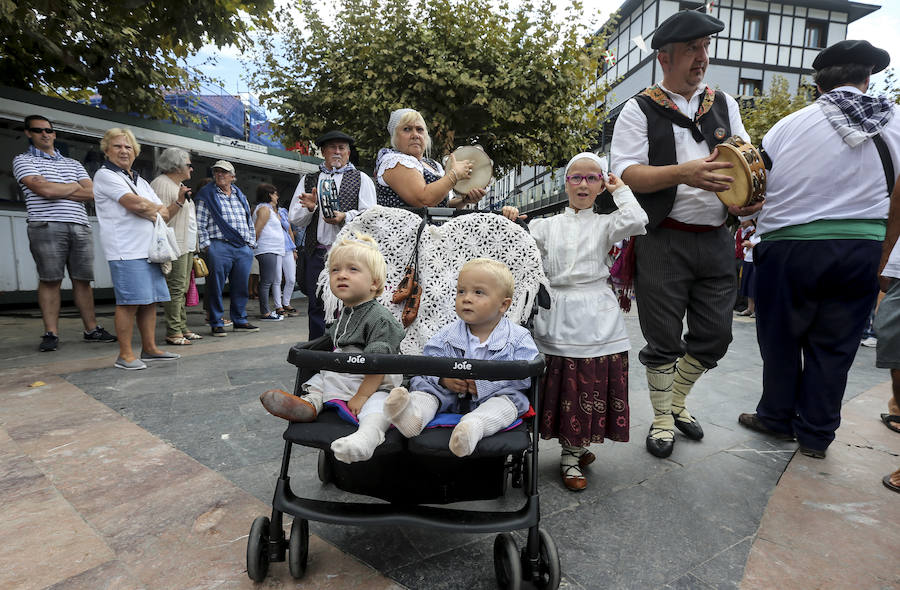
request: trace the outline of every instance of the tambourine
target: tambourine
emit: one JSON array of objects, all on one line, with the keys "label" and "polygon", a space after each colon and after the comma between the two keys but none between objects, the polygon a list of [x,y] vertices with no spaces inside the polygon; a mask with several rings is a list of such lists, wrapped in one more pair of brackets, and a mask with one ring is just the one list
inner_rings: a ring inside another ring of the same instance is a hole
[{"label": "tambourine", "polygon": [[[457,161],[469,160],[473,162],[473,165],[470,177],[461,179],[453,186],[453,191],[461,195],[465,195],[473,189],[484,189],[489,185],[493,176],[493,163],[491,159],[480,145],[474,145],[472,146],[462,146],[456,149],[452,154]],[[450,157],[448,157],[444,159],[444,166]]]},{"label": "tambourine", "polygon": [[744,207],[763,200],[766,189],[766,169],[759,150],[738,136],[733,136],[717,146],[718,152],[717,162],[729,162],[733,163],[733,168],[723,172],[735,177],[728,190],[716,193],[719,199],[727,206]]}]

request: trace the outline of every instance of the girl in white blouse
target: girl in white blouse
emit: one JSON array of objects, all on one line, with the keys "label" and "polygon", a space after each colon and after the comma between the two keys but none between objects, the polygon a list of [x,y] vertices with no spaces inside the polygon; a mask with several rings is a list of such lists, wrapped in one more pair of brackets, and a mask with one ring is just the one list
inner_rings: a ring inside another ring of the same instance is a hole
[{"label": "girl in white blouse", "polygon": [[[612,245],[625,238],[646,233],[647,216],[628,186],[612,174],[606,176],[604,159],[586,151],[573,157],[567,165],[565,189],[569,199],[568,207],[561,214],[531,221],[529,228],[541,252],[544,269],[551,286],[551,308],[540,309],[535,322],[535,341],[547,360],[547,370],[543,381],[540,430],[543,438],[558,438],[562,446],[561,470],[564,486],[573,491],[584,490],[587,484],[582,469],[596,459],[586,446],[605,439],[627,442],[629,431],[628,381],[628,352],[630,344],[617,298],[608,282],[607,256]],[[597,214],[592,210],[597,197],[607,187],[619,209],[609,214]]]}]

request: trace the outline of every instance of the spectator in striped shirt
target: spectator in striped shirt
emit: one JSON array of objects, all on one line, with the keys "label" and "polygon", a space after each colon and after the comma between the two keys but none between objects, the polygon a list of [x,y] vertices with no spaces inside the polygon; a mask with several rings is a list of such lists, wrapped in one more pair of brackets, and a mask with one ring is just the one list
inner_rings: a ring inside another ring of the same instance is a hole
[{"label": "spectator in striped shirt", "polygon": [[248,322],[246,311],[249,275],[253,257],[253,249],[257,245],[255,228],[250,215],[249,203],[240,189],[234,183],[236,170],[230,162],[219,160],[213,164],[214,181],[200,189],[196,198],[199,247],[208,260],[207,294],[209,306],[209,318],[212,336],[226,337],[223,319],[224,312],[222,294],[226,279],[230,281],[230,315],[233,322],[233,331],[254,332],[260,329]]},{"label": "spectator in striped shirt", "polygon": [[14,174],[26,198],[27,226],[30,248],[38,273],[38,299],[45,330],[39,348],[41,352],[57,350],[59,342],[59,329],[58,325],[61,296],[61,285],[67,267],[72,284],[74,301],[80,313],[84,327],[83,340],[89,342],[114,342],[118,339],[97,324],[91,283],[94,279],[93,264],[93,234],[84,203],[93,200],[93,184],[83,165],[72,159],[64,157],[55,148],[56,133],[48,118],[32,114],[24,119],[25,133],[30,142],[29,149],[13,159]]}]

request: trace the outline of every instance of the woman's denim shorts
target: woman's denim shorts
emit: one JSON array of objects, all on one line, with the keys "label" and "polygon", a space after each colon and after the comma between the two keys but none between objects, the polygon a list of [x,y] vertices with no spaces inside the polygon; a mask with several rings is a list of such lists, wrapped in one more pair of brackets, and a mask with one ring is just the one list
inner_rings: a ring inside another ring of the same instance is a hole
[{"label": "woman's denim shorts", "polygon": [[109,264],[117,305],[145,305],[160,302],[171,301],[166,281],[159,264],[150,262],[146,259],[133,259],[131,260],[108,260]]}]

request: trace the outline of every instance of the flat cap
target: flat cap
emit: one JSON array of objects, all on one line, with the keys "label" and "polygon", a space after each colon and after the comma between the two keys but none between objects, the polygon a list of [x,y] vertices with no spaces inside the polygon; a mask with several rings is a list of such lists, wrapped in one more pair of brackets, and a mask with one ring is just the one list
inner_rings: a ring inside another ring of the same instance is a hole
[{"label": "flat cap", "polygon": [[873,67],[872,73],[876,73],[885,69],[890,64],[890,56],[888,52],[882,49],[875,47],[866,40],[843,40],[821,51],[812,63],[814,70],[819,70],[831,66],[849,64],[869,65]]},{"label": "flat cap", "polygon": [[318,137],[315,141],[315,144],[320,147],[324,146],[328,141],[341,141],[346,142],[352,146],[355,142],[354,138],[339,130],[331,130]]},{"label": "flat cap", "polygon": [[674,14],[662,22],[655,31],[651,44],[652,49],[656,50],[667,44],[675,42],[685,42],[715,34],[724,30],[724,23],[711,15],[693,10],[684,10]]},{"label": "flat cap", "polygon": [[229,162],[225,160],[217,160],[212,166],[213,170],[217,168],[232,173],[230,174],[235,174],[235,169],[233,165]]}]

